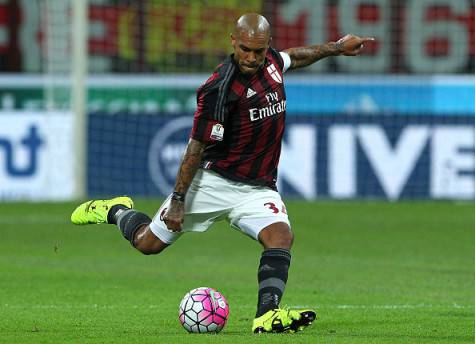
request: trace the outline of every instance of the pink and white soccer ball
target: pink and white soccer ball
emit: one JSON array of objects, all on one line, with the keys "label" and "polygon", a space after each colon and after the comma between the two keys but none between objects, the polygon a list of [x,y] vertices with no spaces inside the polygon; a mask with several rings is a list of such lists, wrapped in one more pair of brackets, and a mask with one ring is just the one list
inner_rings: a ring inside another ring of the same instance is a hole
[{"label": "pink and white soccer ball", "polygon": [[179,307],[179,321],[186,330],[191,333],[217,333],[223,329],[227,321],[229,313],[229,306],[224,296],[219,292],[212,288],[206,287],[201,287],[192,290],[187,293],[182,300]]}]

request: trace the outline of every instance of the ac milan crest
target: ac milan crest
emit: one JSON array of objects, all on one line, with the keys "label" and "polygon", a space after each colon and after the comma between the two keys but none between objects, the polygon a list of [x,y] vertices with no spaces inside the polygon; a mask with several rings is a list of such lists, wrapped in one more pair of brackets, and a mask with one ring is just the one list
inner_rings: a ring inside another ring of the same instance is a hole
[{"label": "ac milan crest", "polygon": [[271,64],[271,65],[267,67],[267,71],[272,78],[272,79],[278,83],[282,83],[282,77],[281,75],[274,65],[275,64]]}]

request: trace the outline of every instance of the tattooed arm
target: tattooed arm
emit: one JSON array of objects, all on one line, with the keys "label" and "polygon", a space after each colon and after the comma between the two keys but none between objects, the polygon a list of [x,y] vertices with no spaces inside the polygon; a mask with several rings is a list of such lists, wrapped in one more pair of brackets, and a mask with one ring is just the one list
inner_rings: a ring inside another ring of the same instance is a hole
[{"label": "tattooed arm", "polygon": [[331,42],[320,45],[316,45],[301,47],[290,48],[284,51],[290,56],[291,62],[289,69],[294,69],[304,67],[310,65],[323,58],[330,56],[336,56],[340,55],[353,56],[358,55],[363,47],[363,44],[369,41],[373,41],[375,39],[370,37],[362,38],[352,35],[347,35],[335,42]]},{"label": "tattooed arm", "polygon": [[[183,157],[176,179],[174,192],[185,195],[199,167],[206,144],[200,142],[194,139],[190,139]],[[164,221],[168,228],[173,231],[180,231],[184,216],[184,200],[182,201],[172,198],[169,208],[164,216]]]}]

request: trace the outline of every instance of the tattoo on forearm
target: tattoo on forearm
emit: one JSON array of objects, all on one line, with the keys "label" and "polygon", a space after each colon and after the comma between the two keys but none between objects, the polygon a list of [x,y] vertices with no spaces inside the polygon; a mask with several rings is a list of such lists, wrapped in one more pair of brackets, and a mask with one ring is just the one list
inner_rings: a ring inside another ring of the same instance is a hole
[{"label": "tattoo on forearm", "polygon": [[284,51],[290,56],[291,60],[291,64],[290,69],[301,68],[309,65],[325,57],[338,55],[340,51],[340,46],[336,43],[331,42],[326,44],[291,48]]},{"label": "tattoo on forearm", "polygon": [[186,193],[197,170],[198,170],[202,157],[205,146],[205,144],[195,140],[191,139],[188,144],[187,148],[182,160],[176,180],[175,187],[175,191],[183,193]]}]

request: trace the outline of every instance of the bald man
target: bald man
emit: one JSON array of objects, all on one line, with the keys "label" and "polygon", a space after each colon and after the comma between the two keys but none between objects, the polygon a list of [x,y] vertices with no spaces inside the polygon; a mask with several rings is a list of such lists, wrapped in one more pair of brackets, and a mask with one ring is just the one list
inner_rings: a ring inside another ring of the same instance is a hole
[{"label": "bald man", "polygon": [[285,125],[286,103],[283,75],[286,71],[307,66],[325,57],[343,55],[358,55],[364,43],[373,39],[347,35],[337,41],[319,45],[292,48],[279,52],[271,47],[270,25],[263,15],[251,13],[239,17],[231,36],[231,44],[235,52],[219,65],[209,79],[197,91],[197,108],[189,141],[178,172],[173,193],[164,202],[153,219],[134,209],[132,200],[127,197],[119,197],[109,200],[94,200],[81,204],[71,215],[72,222],[76,224],[108,223],[117,225],[125,238],[138,250],[145,254],[157,254],[173,243],[185,232],[204,232],[217,220],[226,220],[233,227],[260,243],[263,249],[257,274],[258,282],[257,310],[252,327],[253,333],[272,332],[295,332],[303,329],[314,321],[317,314],[312,310],[285,310],[278,308],[285,289],[291,258],[293,235],[285,206],[276,188],[277,171]]}]

